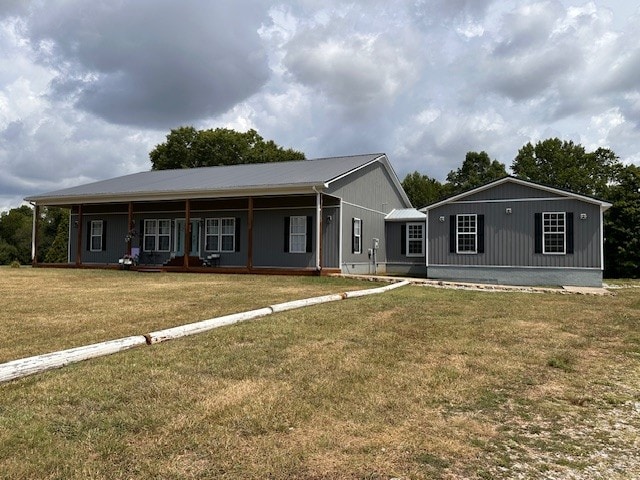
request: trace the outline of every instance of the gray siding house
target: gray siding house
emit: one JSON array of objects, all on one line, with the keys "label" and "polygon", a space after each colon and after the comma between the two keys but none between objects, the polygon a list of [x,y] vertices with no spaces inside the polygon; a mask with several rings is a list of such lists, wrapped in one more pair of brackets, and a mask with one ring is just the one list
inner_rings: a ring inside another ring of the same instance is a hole
[{"label": "gray siding house", "polygon": [[334,272],[367,273],[383,272],[386,264],[385,233],[385,216],[393,210],[412,206],[385,154],[371,154],[290,162],[143,172],[33,196],[25,199],[35,205],[33,258],[37,251],[38,209],[44,206],[62,206],[70,209],[68,265],[78,267],[121,267],[124,259],[135,258],[137,263],[131,268],[161,268],[167,270],[194,271],[330,273]]},{"label": "gray siding house", "polygon": [[420,209],[426,214],[426,261],[427,277],[437,279],[502,284],[602,286],[603,256],[603,213],[612,205],[604,201],[511,177],[506,177]]}]

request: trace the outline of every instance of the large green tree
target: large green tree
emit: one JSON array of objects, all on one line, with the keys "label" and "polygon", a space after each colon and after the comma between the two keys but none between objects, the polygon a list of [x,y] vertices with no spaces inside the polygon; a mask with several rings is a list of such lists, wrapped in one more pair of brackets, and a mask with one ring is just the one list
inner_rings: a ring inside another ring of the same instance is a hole
[{"label": "large green tree", "polygon": [[450,191],[453,194],[474,188],[507,175],[505,165],[496,160],[492,160],[485,151],[478,152],[468,151],[462,165],[459,169],[450,171],[446,178],[449,185]]},{"label": "large green tree", "polygon": [[618,182],[610,187],[608,198],[613,204],[605,216],[605,259],[606,275],[610,277],[631,277],[636,278],[640,277],[640,167],[630,165],[621,169]]},{"label": "large green tree", "polygon": [[24,205],[22,206],[0,214],[0,262],[6,264],[16,260],[23,264],[28,264],[31,260],[31,251],[33,212],[29,206]]},{"label": "large green tree", "polygon": [[402,186],[410,200],[412,204],[415,208],[421,208],[442,198],[446,195],[444,186],[439,181],[428,176],[421,174],[416,170],[406,176],[402,182]]},{"label": "large green tree", "polygon": [[616,182],[622,166],[614,152],[604,148],[599,148],[593,152],[587,152],[583,146],[569,141],[563,141],[557,138],[551,138],[538,142],[534,145],[529,142],[520,149],[511,166],[515,175],[524,179],[553,186],[582,194],[606,198],[610,184]]},{"label": "large green tree", "polygon": [[184,126],[172,130],[166,137],[166,141],[156,146],[149,154],[154,170],[202,167],[207,166],[229,165],[288,161],[305,159],[305,155],[301,152],[290,149],[285,149],[275,144],[272,140],[266,141],[253,129],[243,132],[222,128],[203,130],[198,130],[191,126]]}]

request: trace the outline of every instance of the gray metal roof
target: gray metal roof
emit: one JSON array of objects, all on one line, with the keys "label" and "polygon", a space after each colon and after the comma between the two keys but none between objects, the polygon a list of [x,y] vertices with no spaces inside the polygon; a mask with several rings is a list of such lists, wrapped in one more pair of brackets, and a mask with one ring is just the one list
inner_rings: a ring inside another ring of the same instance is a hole
[{"label": "gray metal roof", "polygon": [[142,172],[27,197],[25,200],[38,203],[51,202],[59,204],[65,201],[80,201],[135,198],[151,197],[156,198],[160,195],[167,197],[185,195],[193,193],[222,195],[226,192],[245,192],[250,190],[265,191],[274,191],[304,187],[322,187],[332,181],[377,160],[384,164],[386,168],[391,169],[384,153],[325,158],[298,161],[195,168],[189,169],[163,170]]},{"label": "gray metal roof", "polygon": [[404,209],[393,209],[390,213],[386,215],[385,220],[390,221],[425,221],[426,217],[426,214],[414,208],[408,208]]}]

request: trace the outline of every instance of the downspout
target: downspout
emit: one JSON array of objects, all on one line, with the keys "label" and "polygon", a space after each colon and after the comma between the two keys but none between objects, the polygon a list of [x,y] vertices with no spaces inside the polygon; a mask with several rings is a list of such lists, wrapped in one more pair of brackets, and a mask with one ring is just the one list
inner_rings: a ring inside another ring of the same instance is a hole
[{"label": "downspout", "polygon": [[600,207],[600,254],[601,270],[604,276],[604,272],[605,267],[604,263],[604,226],[603,217],[604,211],[602,207]]},{"label": "downspout", "polygon": [[426,212],[425,223],[425,239],[424,237],[425,245],[425,263],[426,269],[425,274],[425,278],[428,278],[429,256],[429,216],[428,212]]},{"label": "downspout", "polygon": [[321,267],[322,231],[322,219],[321,192],[317,190],[316,186],[312,186],[313,190],[316,194],[316,238],[315,267],[317,272],[321,272],[322,266]]}]

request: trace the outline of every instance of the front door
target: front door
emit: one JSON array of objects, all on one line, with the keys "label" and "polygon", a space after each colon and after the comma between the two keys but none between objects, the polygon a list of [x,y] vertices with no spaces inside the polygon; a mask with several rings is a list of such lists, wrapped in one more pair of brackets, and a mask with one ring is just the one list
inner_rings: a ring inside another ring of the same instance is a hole
[{"label": "front door", "polygon": [[[175,240],[175,252],[176,256],[183,256],[185,252],[186,233],[185,224],[185,219],[176,219]],[[190,256],[200,256],[200,224],[199,219],[191,219]]]}]

